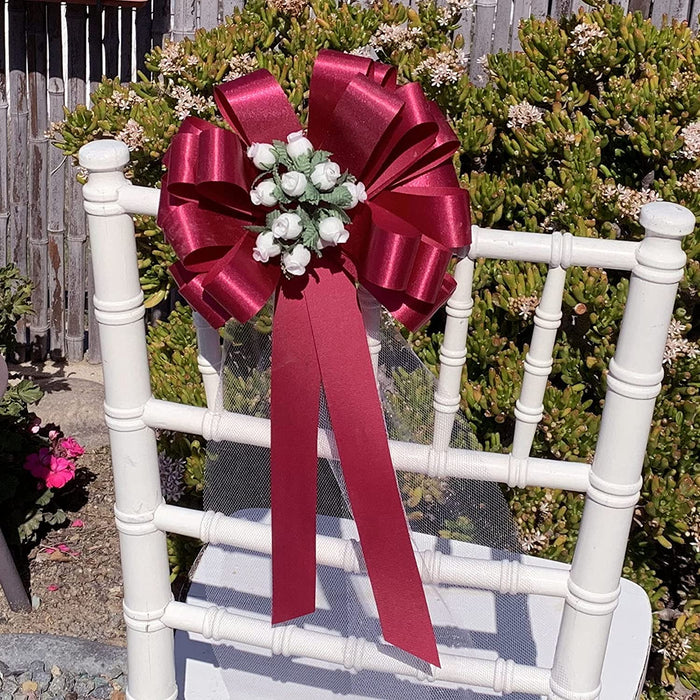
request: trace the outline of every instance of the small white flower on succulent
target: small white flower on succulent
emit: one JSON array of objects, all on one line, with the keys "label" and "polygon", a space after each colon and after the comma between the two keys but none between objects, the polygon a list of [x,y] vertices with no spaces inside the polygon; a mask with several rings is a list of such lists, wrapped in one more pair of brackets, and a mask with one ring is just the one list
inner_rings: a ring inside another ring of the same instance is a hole
[{"label": "small white flower on succulent", "polygon": [[307,178],[303,173],[296,171],[290,171],[281,175],[281,188],[289,197],[299,197],[305,192],[307,184]]},{"label": "small white flower on succulent", "polygon": [[271,231],[264,231],[259,234],[256,240],[256,245],[253,250],[253,256],[254,260],[264,263],[269,261],[270,258],[280,255],[281,251],[280,245],[275,241],[275,237]]},{"label": "small white flower on succulent", "polygon": [[307,266],[311,260],[311,253],[307,248],[300,244],[294,246],[289,252],[285,252],[282,256],[282,264],[286,274],[294,276],[300,276],[304,274]]},{"label": "small white flower on succulent", "polygon": [[700,120],[686,126],[681,130],[680,135],[684,142],[684,146],[679,152],[680,156],[690,160],[695,160],[700,158]]},{"label": "small white flower on succulent", "polygon": [[352,198],[351,203],[343,208],[349,209],[353,208],[359,203],[364,203],[367,199],[367,195],[365,185],[360,181],[353,183],[348,181],[344,183],[344,187],[348,190]]},{"label": "small white flower on succulent", "polygon": [[299,237],[303,229],[300,216],[294,213],[283,213],[272,223],[271,228],[274,237],[286,240],[293,240]]},{"label": "small white flower on succulent", "polygon": [[528,103],[527,101],[523,101],[518,104],[510,106],[508,110],[508,119],[507,126],[512,129],[516,128],[520,128],[524,129],[534,124],[543,123],[543,114],[544,110]]},{"label": "small white flower on succulent", "polygon": [[333,245],[344,243],[349,239],[349,232],[345,228],[341,219],[334,216],[329,216],[320,221],[319,226],[319,235],[322,240]]},{"label": "small white flower on succulent", "polygon": [[276,162],[276,155],[273,146],[268,143],[260,143],[254,142],[247,148],[247,154],[257,168],[261,170],[270,170]]},{"label": "small white flower on succulent", "polygon": [[261,206],[272,207],[277,203],[277,199],[274,194],[276,186],[272,180],[266,180],[259,183],[250,193],[250,197],[253,204],[257,206],[263,205]]},{"label": "small white flower on succulent", "polygon": [[301,156],[311,154],[313,147],[312,143],[304,136],[304,132],[300,130],[300,131],[290,133],[287,137],[287,143],[286,150],[290,158],[297,158]]},{"label": "small white flower on succulent", "polygon": [[311,181],[317,188],[323,191],[331,190],[335,185],[341,174],[339,165],[331,161],[326,161],[315,166],[311,174]]}]

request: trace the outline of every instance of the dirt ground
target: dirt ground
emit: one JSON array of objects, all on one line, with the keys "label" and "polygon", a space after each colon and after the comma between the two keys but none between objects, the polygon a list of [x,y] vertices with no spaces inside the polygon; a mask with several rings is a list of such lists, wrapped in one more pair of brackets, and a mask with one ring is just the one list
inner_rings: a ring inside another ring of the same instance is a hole
[{"label": "dirt ground", "polygon": [[80,459],[79,466],[85,469],[87,502],[77,510],[68,513],[71,521],[81,521],[83,526],[70,526],[48,533],[30,553],[28,578],[35,609],[27,613],[12,612],[0,592],[0,633],[44,633],[73,636],[123,646],[125,642],[125,629],[121,609],[122,592],[118,537],[114,522],[113,510],[114,498],[108,447],[91,449]]}]

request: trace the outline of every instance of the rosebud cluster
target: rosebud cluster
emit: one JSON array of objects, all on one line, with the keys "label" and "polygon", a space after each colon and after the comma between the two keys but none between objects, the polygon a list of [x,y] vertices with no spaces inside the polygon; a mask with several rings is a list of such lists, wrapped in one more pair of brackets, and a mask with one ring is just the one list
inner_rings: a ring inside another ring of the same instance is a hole
[{"label": "rosebud cluster", "polygon": [[258,234],[253,254],[254,260],[265,263],[278,256],[284,274],[288,277],[304,275],[313,253],[321,257],[323,249],[347,242],[349,235],[346,225],[352,221],[346,212],[367,199],[364,185],[347,172],[342,173],[338,164],[330,160],[331,153],[315,149],[301,130],[288,135],[287,142],[254,143],[248,148],[247,155],[262,173],[254,182],[250,195],[252,204],[272,209],[266,216],[265,226],[253,226],[247,227]]}]

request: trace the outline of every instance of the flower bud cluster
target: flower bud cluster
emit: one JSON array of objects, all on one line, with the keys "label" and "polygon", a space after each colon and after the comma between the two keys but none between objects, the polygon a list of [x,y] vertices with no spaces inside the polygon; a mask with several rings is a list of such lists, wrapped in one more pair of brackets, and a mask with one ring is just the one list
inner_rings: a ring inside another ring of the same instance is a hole
[{"label": "flower bud cluster", "polygon": [[272,209],[266,216],[265,226],[253,226],[247,227],[258,234],[253,254],[255,261],[266,263],[277,256],[286,277],[302,276],[311,261],[312,253],[321,256],[324,249],[344,243],[350,238],[346,226],[351,220],[346,212],[368,199],[364,185],[347,172],[342,173],[338,164],[330,160],[331,153],[315,149],[302,130],[288,135],[287,142],[252,143],[246,153],[261,174],[256,180],[250,194],[252,204]]}]

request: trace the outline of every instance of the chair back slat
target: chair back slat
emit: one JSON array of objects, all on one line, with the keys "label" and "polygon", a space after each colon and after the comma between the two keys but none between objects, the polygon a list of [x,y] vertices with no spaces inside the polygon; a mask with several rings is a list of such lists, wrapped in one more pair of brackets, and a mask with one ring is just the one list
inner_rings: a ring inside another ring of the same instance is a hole
[{"label": "chair back slat", "polygon": [[553,351],[562,317],[562,305],[566,272],[561,266],[549,268],[541,299],[535,310],[532,337],[529,350],[525,356],[523,382],[519,397],[516,402],[514,414],[516,422],[513,443],[511,452],[517,459],[529,456],[537,427],[544,416],[544,407],[543,403],[547,382],[553,366]]}]

